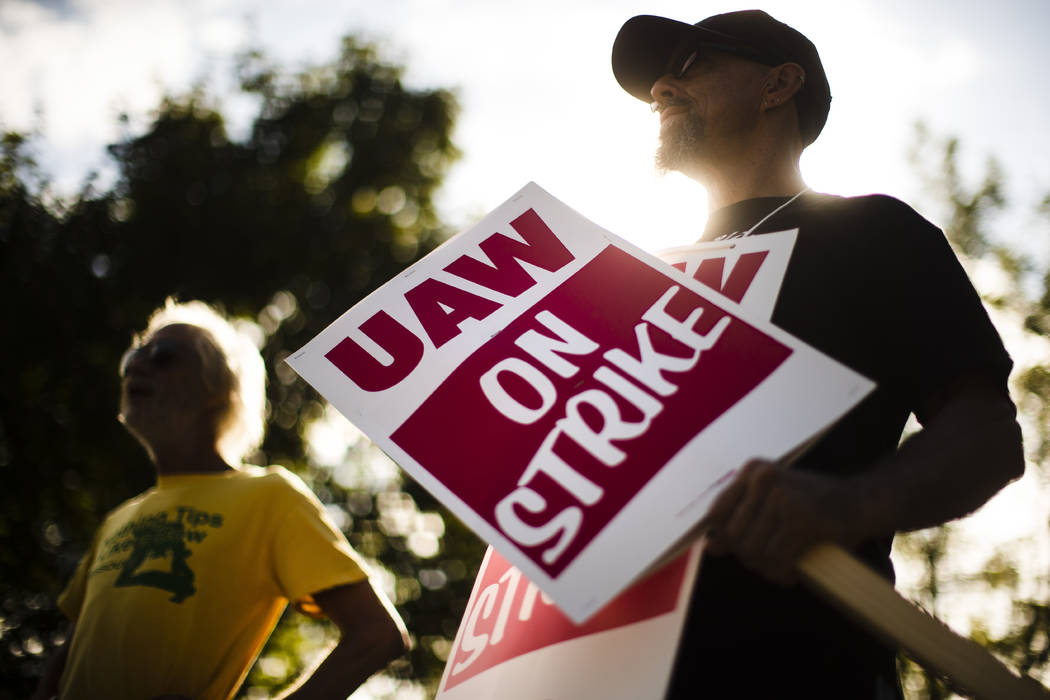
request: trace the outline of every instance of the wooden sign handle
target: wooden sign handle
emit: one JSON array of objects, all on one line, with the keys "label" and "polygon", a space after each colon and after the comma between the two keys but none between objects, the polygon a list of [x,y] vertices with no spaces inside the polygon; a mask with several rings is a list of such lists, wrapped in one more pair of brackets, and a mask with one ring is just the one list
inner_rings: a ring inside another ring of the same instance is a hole
[{"label": "wooden sign handle", "polygon": [[884,639],[904,649],[923,666],[946,677],[960,690],[976,700],[1050,700],[1050,691],[1032,678],[1018,676],[979,644],[958,635],[900,595],[891,584],[843,549],[835,545],[825,544],[811,549],[798,564],[806,583]]}]

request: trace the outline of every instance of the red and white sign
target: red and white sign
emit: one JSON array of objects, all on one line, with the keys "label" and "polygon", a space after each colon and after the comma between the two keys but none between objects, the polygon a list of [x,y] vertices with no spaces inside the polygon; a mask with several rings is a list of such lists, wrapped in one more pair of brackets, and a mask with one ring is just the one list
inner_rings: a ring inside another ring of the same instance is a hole
[{"label": "red and white sign", "polygon": [[586,620],[654,563],[698,521],[728,475],[751,457],[778,458],[818,434],[871,390],[872,383],[802,343],[719,292],[596,226],[532,183],[468,231],[464,231],[358,304],[290,358],[288,363],[399,464],[577,620]]},{"label": "red and white sign", "polygon": [[[480,699],[525,700],[542,697],[548,700],[662,700],[668,687],[695,580],[702,545],[697,544],[671,564],[627,589],[581,626],[571,622],[534,585],[491,548],[487,552],[450,655],[436,700]],[[729,242],[702,243],[658,252],[656,256],[762,318],[771,316],[797,236],[797,229]]]},{"label": "red and white sign", "polygon": [[661,700],[665,695],[696,575],[701,546],[697,545],[622,593],[581,626],[574,623],[513,566],[492,549],[488,550],[447,662],[436,700],[587,700]]},{"label": "red and white sign", "polygon": [[798,229],[720,241],[707,242],[662,250],[656,256],[739,305],[757,318],[770,319],[797,239]]}]

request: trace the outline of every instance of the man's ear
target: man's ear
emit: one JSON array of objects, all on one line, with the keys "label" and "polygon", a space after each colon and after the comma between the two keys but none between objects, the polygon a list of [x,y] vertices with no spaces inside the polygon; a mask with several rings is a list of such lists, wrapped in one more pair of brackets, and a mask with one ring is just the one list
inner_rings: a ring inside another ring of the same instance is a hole
[{"label": "man's ear", "polygon": [[763,96],[762,107],[763,111],[775,108],[786,103],[803,87],[805,80],[805,72],[801,66],[795,63],[785,63],[770,69],[767,75],[763,90]]}]

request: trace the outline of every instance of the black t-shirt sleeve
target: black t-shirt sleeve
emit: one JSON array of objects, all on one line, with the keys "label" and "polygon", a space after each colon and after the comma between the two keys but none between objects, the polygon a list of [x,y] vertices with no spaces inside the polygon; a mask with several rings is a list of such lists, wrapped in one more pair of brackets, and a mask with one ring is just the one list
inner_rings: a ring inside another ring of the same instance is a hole
[{"label": "black t-shirt sleeve", "polygon": [[973,286],[942,232],[906,205],[896,199],[880,196],[868,198],[865,204],[863,247],[865,260],[882,267],[876,273],[881,283],[874,301],[878,307],[875,319],[881,318],[886,338],[888,369],[920,421],[926,420],[929,407],[965,377],[980,375],[1007,391],[1007,380],[1012,363]]}]

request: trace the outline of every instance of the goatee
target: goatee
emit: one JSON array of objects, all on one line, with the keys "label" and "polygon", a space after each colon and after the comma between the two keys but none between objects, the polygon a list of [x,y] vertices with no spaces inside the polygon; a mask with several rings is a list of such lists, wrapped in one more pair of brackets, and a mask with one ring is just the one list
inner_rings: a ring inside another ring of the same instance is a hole
[{"label": "goatee", "polygon": [[654,159],[657,171],[664,174],[674,171],[682,171],[690,166],[702,152],[704,125],[702,119],[690,110],[674,118],[662,131]]}]

